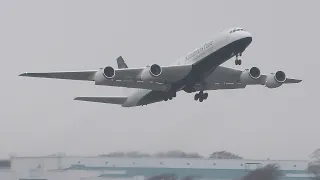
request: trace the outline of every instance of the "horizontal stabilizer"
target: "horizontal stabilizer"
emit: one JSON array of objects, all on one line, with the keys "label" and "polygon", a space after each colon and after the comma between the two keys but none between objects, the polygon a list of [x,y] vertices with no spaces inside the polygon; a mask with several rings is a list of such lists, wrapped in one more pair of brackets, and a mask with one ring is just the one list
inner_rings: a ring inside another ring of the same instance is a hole
[{"label": "horizontal stabilizer", "polygon": [[127,98],[127,97],[77,97],[73,100],[85,101],[92,102],[102,103],[115,104],[123,105]]}]

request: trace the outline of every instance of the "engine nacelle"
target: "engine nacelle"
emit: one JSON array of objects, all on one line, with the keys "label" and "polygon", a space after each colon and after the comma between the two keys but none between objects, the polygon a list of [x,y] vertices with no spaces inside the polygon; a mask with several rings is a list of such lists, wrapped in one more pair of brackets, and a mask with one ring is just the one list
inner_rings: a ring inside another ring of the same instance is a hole
[{"label": "engine nacelle", "polygon": [[261,77],[260,69],[256,67],[251,67],[253,68],[247,69],[245,70],[241,73],[240,78],[241,83],[246,84],[257,83],[255,82],[259,81],[260,75]]},{"label": "engine nacelle", "polygon": [[104,68],[101,68],[96,72],[94,76],[94,80],[96,85],[103,85],[106,81],[110,81],[111,79],[115,77],[115,72],[114,68],[113,68],[109,66],[108,66]]},{"label": "engine nacelle", "polygon": [[265,84],[266,87],[271,88],[275,88],[279,87],[285,82],[286,78],[286,74],[282,71],[278,71],[275,73],[273,73],[267,76]]},{"label": "engine nacelle", "polygon": [[141,79],[141,80],[146,81],[151,81],[159,77],[162,73],[162,69],[158,64],[154,64],[150,66],[145,68],[141,73],[140,75]]}]

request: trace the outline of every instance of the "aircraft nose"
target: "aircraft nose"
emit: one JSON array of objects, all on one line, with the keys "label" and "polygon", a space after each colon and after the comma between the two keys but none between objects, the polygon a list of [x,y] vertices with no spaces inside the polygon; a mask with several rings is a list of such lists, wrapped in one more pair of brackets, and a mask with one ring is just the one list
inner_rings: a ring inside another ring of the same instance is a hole
[{"label": "aircraft nose", "polygon": [[248,44],[250,44],[252,42],[252,38],[253,37],[249,36],[244,39],[246,39]]},{"label": "aircraft nose", "polygon": [[252,42],[252,38],[251,34],[246,32],[242,32],[239,38],[239,47],[246,49],[251,43]]},{"label": "aircraft nose", "polygon": [[243,39],[244,39],[246,44],[249,45],[252,41],[252,36],[249,32],[245,31],[244,33],[243,31]]},{"label": "aircraft nose", "polygon": [[241,34],[245,37],[243,38],[247,38],[252,40],[252,36],[251,33],[250,33],[246,31],[241,32],[244,34]]}]

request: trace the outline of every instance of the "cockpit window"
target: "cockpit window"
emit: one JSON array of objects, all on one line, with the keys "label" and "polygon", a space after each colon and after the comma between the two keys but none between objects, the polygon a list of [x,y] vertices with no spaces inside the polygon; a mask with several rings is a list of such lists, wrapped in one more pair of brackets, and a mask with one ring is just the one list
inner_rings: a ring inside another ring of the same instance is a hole
[{"label": "cockpit window", "polygon": [[244,31],[244,29],[242,28],[238,28],[234,29],[228,33],[233,33],[239,31]]}]

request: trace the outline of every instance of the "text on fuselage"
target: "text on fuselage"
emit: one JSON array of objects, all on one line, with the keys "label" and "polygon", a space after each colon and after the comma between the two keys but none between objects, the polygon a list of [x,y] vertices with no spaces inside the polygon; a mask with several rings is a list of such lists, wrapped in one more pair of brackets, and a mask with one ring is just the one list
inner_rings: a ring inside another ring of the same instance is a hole
[{"label": "text on fuselage", "polygon": [[201,48],[197,49],[189,55],[187,57],[186,55],[186,60],[193,58],[193,57],[207,49],[211,46],[212,46],[213,42],[212,40],[211,42],[207,43],[204,44]]}]

